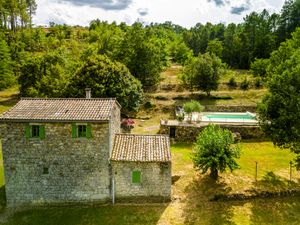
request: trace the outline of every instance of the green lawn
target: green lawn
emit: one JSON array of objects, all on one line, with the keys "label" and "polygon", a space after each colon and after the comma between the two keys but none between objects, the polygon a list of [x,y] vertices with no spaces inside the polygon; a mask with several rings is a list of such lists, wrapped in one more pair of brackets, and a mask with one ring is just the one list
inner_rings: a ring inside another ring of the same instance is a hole
[{"label": "green lawn", "polygon": [[[280,150],[276,148],[269,142],[246,142],[241,144],[243,151],[243,155],[238,161],[241,166],[240,170],[234,172],[233,174],[229,173],[222,174],[219,182],[214,182],[205,176],[198,173],[195,170],[189,156],[192,150],[192,144],[173,144],[171,148],[172,152],[172,167],[174,179],[174,183],[172,188],[173,196],[172,202],[165,204],[131,205],[122,204],[93,207],[71,207],[28,209],[20,209],[16,211],[8,210],[2,211],[0,218],[0,224],[13,225],[74,225],[123,224],[242,224],[300,224],[300,197],[292,197],[238,201],[226,201],[214,202],[210,201],[210,197],[217,193],[243,192],[244,190],[254,188],[262,188],[254,182],[253,166],[253,162],[259,162],[261,172],[259,176],[260,181],[264,179],[265,172],[272,170],[284,183],[286,176],[285,171],[289,162],[293,158],[293,154],[286,150]],[[299,174],[294,174],[295,183],[300,178]]]}]

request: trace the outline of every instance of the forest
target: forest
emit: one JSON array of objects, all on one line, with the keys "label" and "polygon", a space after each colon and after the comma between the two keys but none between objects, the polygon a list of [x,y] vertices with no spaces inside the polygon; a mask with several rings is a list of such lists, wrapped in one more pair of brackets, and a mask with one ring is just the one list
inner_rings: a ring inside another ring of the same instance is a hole
[{"label": "forest", "polygon": [[[171,63],[177,63],[191,69],[196,59],[201,61],[213,59],[224,68],[251,69],[255,75],[264,79],[270,66],[277,58],[269,59],[272,53],[292,37],[292,33],[300,26],[300,0],[289,0],[285,2],[280,12],[271,14],[266,10],[259,12],[252,12],[244,18],[243,22],[238,24],[225,24],[199,23],[188,29],[170,22],[145,24],[137,22],[131,25],[124,23],[109,23],[98,19],[91,21],[88,27],[73,26],[50,23],[48,28],[34,26],[31,22],[37,8],[36,0],[14,0],[8,1],[0,0],[0,91],[14,85],[19,85],[21,96],[38,97],[84,97],[84,87],[91,87],[93,91],[93,97],[116,97],[126,111],[137,111],[142,101],[144,91],[157,85],[160,79],[160,73]],[[197,87],[209,94],[211,88],[205,89]]]}]

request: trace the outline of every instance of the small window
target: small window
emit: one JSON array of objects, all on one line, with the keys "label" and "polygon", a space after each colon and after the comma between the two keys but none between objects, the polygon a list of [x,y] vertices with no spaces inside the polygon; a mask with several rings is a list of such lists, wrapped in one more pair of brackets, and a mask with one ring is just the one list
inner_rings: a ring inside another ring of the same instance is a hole
[{"label": "small window", "polygon": [[40,126],[38,125],[32,125],[31,128],[31,137],[40,137]]},{"label": "small window", "polygon": [[72,137],[75,138],[81,137],[86,138],[92,138],[91,124],[78,124],[74,123],[73,125],[72,123]]},{"label": "small window", "polygon": [[44,176],[45,174],[49,174],[49,168],[47,167],[43,167],[43,172]]},{"label": "small window", "polygon": [[35,138],[44,139],[45,137],[45,126],[43,125],[32,125],[28,124],[27,126],[26,124],[25,130],[25,134],[26,138]]},{"label": "small window", "polygon": [[78,137],[86,137],[87,135],[87,126],[85,125],[78,125],[77,129],[78,127]]},{"label": "small window", "polygon": [[132,174],[132,183],[135,184],[140,184],[141,182],[141,172],[139,171],[133,171]]}]

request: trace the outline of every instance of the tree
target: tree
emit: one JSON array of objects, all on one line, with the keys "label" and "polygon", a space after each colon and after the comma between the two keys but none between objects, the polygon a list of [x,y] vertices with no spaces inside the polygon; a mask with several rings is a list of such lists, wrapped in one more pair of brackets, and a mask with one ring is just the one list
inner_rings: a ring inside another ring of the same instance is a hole
[{"label": "tree", "polygon": [[210,170],[210,176],[214,179],[218,179],[218,172],[224,172],[228,167],[232,171],[235,169],[239,168],[239,166],[235,160],[235,159],[240,157],[240,150],[238,145],[234,146],[232,145],[234,142],[234,138],[232,132],[226,129],[222,129],[216,125],[210,124],[198,135],[197,140],[195,144],[194,150],[191,157],[193,161],[195,167],[197,167],[203,174]]},{"label": "tree", "polygon": [[183,107],[184,108],[184,112],[188,114],[190,118],[190,121],[192,121],[192,113],[194,112],[198,112],[198,113],[203,111],[204,110],[204,106],[203,106],[197,101],[192,101],[185,103]]},{"label": "tree", "polygon": [[213,54],[206,53],[202,55],[201,54],[197,57],[193,58],[190,62],[184,69],[183,73],[180,77],[184,85],[188,87],[191,91],[196,90],[201,90],[205,92],[209,97],[212,90],[217,90],[219,82],[220,76],[222,73],[223,64],[219,58]]},{"label": "tree", "polygon": [[9,48],[6,43],[5,40],[1,40],[0,43],[0,90],[2,90],[9,87],[14,84],[15,80],[12,69],[12,63],[10,55],[10,51]]},{"label": "tree", "polygon": [[67,58],[64,53],[59,51],[48,53],[42,56],[31,57],[22,65],[21,70],[21,74],[19,78],[20,90],[21,96],[32,97],[63,97],[65,88],[68,80],[68,73],[71,72],[67,67]]},{"label": "tree", "polygon": [[166,45],[165,41],[154,36],[151,30],[143,29],[142,24],[136,22],[126,33],[122,42],[120,46],[119,52],[114,57],[114,59],[125,64],[130,71],[133,76],[140,80],[144,87],[156,85],[159,82],[160,74],[168,58],[166,50]]},{"label": "tree", "polygon": [[92,93],[93,97],[109,97],[116,98],[121,105],[123,112],[133,111],[137,111],[143,99],[143,93],[141,83],[131,75],[128,69],[124,65],[120,63],[115,61],[111,61],[107,56],[100,55],[98,56],[94,56],[88,57],[72,78],[68,86],[67,91],[67,96],[72,97],[85,97],[85,88],[88,87],[92,89]]},{"label": "tree", "polygon": [[206,51],[207,52],[213,54],[214,54],[218,57],[220,58],[222,57],[223,49],[223,45],[222,41],[220,41],[216,39],[209,41],[208,44]]},{"label": "tree", "polygon": [[278,50],[273,52],[270,61],[270,65],[268,68],[268,77],[269,79],[267,85],[269,91],[258,106],[258,110],[261,127],[270,137],[274,144],[282,148],[286,148],[290,149],[297,154],[296,161],[298,169],[300,168],[300,113],[299,115],[300,107],[300,66],[300,30],[299,27],[293,35],[293,39],[289,40],[282,44]]},{"label": "tree", "polygon": [[250,67],[251,71],[255,77],[260,77],[264,79],[265,77],[266,79],[267,69],[267,68],[269,64],[269,60],[267,59],[255,59],[255,61],[251,63],[251,65]]}]

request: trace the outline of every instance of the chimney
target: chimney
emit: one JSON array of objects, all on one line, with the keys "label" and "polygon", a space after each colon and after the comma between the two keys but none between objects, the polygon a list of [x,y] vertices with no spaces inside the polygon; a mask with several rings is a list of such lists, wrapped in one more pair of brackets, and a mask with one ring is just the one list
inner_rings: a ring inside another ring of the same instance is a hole
[{"label": "chimney", "polygon": [[91,99],[91,88],[87,88],[85,89],[86,95],[86,99]]}]

